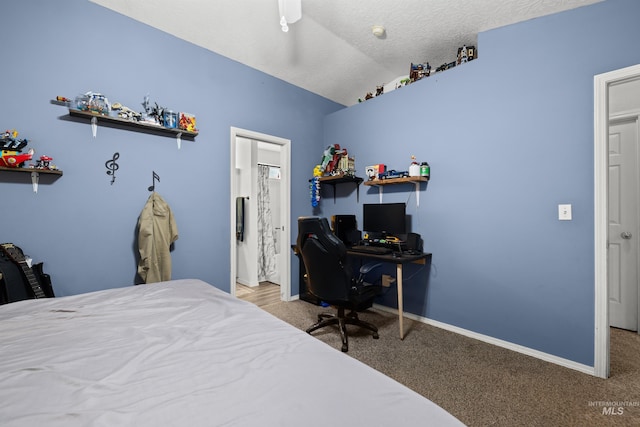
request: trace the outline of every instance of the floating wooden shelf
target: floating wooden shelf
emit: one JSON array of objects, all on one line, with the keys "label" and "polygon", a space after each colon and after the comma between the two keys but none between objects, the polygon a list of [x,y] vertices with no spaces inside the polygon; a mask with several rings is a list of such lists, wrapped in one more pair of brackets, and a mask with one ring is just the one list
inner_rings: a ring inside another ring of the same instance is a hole
[{"label": "floating wooden shelf", "polygon": [[364,182],[364,185],[371,186],[379,186],[395,184],[412,183],[428,182],[430,178],[419,176],[417,177],[409,177],[395,178],[385,179],[371,180]]},{"label": "floating wooden shelf", "polygon": [[419,197],[420,183],[429,181],[429,177],[416,176],[409,177],[395,178],[385,179],[371,180],[364,182],[364,185],[369,186],[373,186],[378,187],[379,191],[379,199],[382,204],[382,193],[383,195],[382,187],[386,185],[403,184],[411,183],[415,186],[416,196],[416,205],[419,206]]},{"label": "floating wooden shelf", "polygon": [[[8,172],[4,177],[10,176],[17,177],[23,174],[29,173],[30,175],[34,193],[37,193],[39,183],[41,176],[46,179],[43,183],[51,183],[64,174],[61,170],[53,170],[30,168],[22,168],[24,167],[14,168],[0,167],[0,173]],[[22,178],[18,180],[7,180],[10,182],[23,182]]]},{"label": "floating wooden shelf", "polygon": [[168,136],[180,136],[183,138],[193,139],[199,133],[176,128],[168,128],[161,126],[139,122],[112,116],[106,116],[86,111],[79,110],[74,108],[69,108],[69,115],[73,117],[77,117],[90,120],[94,118],[100,123],[114,127]]},{"label": "floating wooden shelf", "polygon": [[63,172],[60,170],[49,170],[45,169],[27,168],[14,168],[0,167],[0,172],[5,172],[5,171],[9,172],[28,173],[35,172],[40,174],[63,175]]}]

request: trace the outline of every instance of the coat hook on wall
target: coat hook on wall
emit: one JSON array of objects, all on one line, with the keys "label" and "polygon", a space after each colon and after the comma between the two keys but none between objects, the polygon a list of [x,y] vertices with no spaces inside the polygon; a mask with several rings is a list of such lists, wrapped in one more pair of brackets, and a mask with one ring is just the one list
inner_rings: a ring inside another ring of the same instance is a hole
[{"label": "coat hook on wall", "polygon": [[155,183],[156,179],[159,183],[160,182],[160,178],[158,174],[154,171],[152,171],[152,186],[148,187],[148,191],[155,191]]}]

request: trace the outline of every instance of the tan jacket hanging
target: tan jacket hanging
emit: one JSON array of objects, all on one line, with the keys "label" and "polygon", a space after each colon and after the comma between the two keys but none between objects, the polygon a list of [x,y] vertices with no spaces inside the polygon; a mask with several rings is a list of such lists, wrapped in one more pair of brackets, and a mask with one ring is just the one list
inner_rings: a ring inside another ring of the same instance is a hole
[{"label": "tan jacket hanging", "polygon": [[152,283],[171,280],[171,264],[170,245],[178,239],[177,226],[171,209],[161,196],[153,192],[148,199],[139,217],[138,224],[138,243],[140,258],[138,266],[138,273],[145,283]]}]

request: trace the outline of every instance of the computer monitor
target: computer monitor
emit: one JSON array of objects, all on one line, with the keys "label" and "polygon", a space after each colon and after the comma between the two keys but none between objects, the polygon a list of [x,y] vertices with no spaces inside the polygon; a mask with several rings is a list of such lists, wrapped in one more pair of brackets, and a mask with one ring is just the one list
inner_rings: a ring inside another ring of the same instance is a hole
[{"label": "computer monitor", "polygon": [[397,236],[402,234],[406,234],[406,205],[403,203],[382,203],[378,204],[363,204],[363,222],[362,226],[364,231],[370,233],[379,233],[384,236],[391,235]]}]

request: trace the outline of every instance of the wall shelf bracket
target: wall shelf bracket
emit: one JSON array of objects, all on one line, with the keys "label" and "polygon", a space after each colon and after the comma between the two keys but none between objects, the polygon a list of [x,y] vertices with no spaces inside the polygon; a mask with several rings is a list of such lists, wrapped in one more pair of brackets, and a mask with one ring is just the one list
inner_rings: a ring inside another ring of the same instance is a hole
[{"label": "wall shelf bracket", "polygon": [[35,171],[32,171],[31,174],[31,178],[33,190],[34,193],[38,193],[39,173]]},{"label": "wall shelf bracket", "polygon": [[94,139],[97,137],[97,116],[96,118],[95,116],[91,118],[91,127],[92,135]]}]

